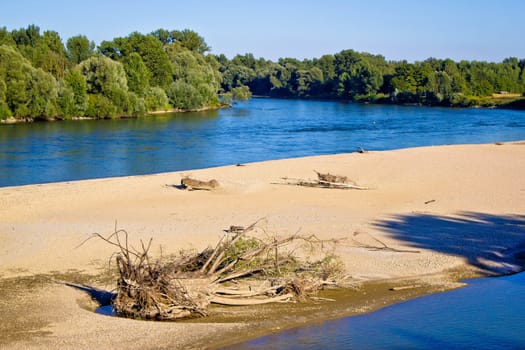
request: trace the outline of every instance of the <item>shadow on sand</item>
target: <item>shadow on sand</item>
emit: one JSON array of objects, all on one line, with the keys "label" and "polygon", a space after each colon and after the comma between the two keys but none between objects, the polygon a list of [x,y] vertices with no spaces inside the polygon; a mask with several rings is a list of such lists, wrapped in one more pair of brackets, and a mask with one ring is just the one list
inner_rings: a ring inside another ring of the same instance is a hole
[{"label": "shadow on sand", "polygon": [[525,215],[496,215],[474,212],[460,212],[452,216],[444,216],[422,213],[415,213],[404,215],[396,215],[383,220],[376,221],[373,225],[394,238],[408,243],[409,247],[432,250],[438,252],[463,257],[472,265],[489,274],[506,274],[521,271],[525,265]]},{"label": "shadow on sand", "polygon": [[82,285],[71,283],[65,283],[65,285],[82,291],[88,294],[91,298],[102,306],[107,306],[111,305],[112,301],[116,297],[116,293],[100,289],[90,286],[86,285]]}]

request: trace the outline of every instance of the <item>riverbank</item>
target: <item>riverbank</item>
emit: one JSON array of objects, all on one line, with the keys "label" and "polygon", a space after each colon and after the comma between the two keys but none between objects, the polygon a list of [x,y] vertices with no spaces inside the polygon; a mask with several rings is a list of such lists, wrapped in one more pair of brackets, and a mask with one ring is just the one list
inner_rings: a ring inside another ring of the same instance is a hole
[{"label": "riverbank", "polygon": [[[163,174],[0,188],[0,310],[4,316],[0,322],[0,346],[7,349],[46,348],[199,348],[216,346],[291,326],[368,310],[398,300],[457,286],[457,279],[474,275],[510,273],[521,269],[521,261],[514,259],[525,243],[525,142],[511,142],[502,144],[445,146],[300,158]],[[321,238],[348,237],[338,250],[357,289],[348,292],[344,304],[270,306],[253,310],[226,309],[226,313],[196,322],[158,323],[106,317],[91,312],[95,306],[86,293],[64,283],[85,284],[107,291],[114,287],[114,279],[107,269],[113,249],[100,241],[91,240],[78,247],[92,232],[111,233],[116,225],[127,230],[133,243],[153,237],[154,252],[166,255],[188,248],[201,249],[215,242],[225,228],[235,225],[248,225],[263,217],[263,228],[271,233],[290,234],[300,229],[302,233],[314,233]],[[346,176],[368,190],[331,190],[282,185],[282,178],[315,178],[314,170]],[[216,179],[221,185],[217,191],[182,191],[173,187],[186,175],[205,180]],[[275,320],[271,312],[284,307],[290,316]],[[396,286],[417,286],[395,292],[390,289]]]},{"label": "riverbank", "polygon": [[154,111],[147,112],[143,115],[138,116],[122,115],[114,118],[108,117],[80,117],[62,118],[58,117],[48,118],[41,118],[27,117],[21,118],[9,117],[0,119],[0,125],[3,124],[7,125],[14,124],[24,123],[43,122],[52,122],[68,120],[82,121],[87,120],[121,119],[136,118],[142,117],[150,115],[155,115],[173,113],[177,113],[200,112],[211,110],[216,110],[231,107],[227,104],[220,104],[218,105],[211,105],[205,106],[198,108],[192,109],[188,109],[172,108]]}]

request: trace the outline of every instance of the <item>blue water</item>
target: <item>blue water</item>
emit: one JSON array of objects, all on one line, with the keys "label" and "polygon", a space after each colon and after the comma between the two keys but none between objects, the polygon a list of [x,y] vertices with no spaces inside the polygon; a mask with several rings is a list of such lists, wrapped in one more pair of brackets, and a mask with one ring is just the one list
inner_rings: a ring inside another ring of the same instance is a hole
[{"label": "blue water", "polygon": [[360,147],[370,150],[384,150],[418,146],[467,143],[485,143],[525,139],[525,112],[508,110],[462,109],[369,105],[334,102],[263,99],[252,99],[228,109],[195,113],[174,114],[135,119],[92,121],[72,121],[11,125],[0,125],[0,186],[7,186],[175,171],[257,161],[355,151]]},{"label": "blue water", "polygon": [[470,280],[467,287],[443,293],[436,294],[393,305],[369,314],[324,322],[310,326],[293,329],[232,346],[225,349],[358,349],[496,349],[525,349],[525,272],[511,276]]}]

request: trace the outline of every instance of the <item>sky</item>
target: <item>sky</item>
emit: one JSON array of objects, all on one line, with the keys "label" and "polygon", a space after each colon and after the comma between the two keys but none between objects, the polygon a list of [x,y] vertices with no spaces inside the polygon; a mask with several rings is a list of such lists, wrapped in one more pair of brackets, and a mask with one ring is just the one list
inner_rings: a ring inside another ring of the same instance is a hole
[{"label": "sky", "polygon": [[136,31],[146,34],[160,28],[172,30],[192,29],[202,35],[214,54],[224,54],[230,58],[238,54],[252,53],[256,57],[276,60],[281,57],[291,57],[300,59],[320,57],[325,54],[334,54],[346,49],[383,55],[388,60],[422,61],[430,57],[499,62],[508,57],[525,58],[525,0],[443,0],[439,1],[423,0],[263,0],[256,1],[212,0],[191,1],[167,0],[0,0],[0,26],[12,31],[34,23],[43,30],[56,30],[65,43],[69,37],[81,34],[98,44],[102,41],[124,36]]}]

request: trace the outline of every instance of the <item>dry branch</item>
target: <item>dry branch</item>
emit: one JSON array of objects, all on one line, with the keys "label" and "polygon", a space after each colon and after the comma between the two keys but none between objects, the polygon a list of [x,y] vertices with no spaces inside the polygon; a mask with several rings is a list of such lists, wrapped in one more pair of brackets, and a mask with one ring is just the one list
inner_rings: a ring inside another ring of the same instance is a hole
[{"label": "dry branch", "polygon": [[[209,303],[219,303],[225,305],[253,305],[294,300],[298,301],[303,300],[325,286],[335,284],[335,279],[343,273],[342,265],[333,254],[326,253],[326,247],[332,247],[341,240],[320,240],[314,235],[302,235],[298,233],[280,238],[272,236],[257,237],[257,222],[245,228],[236,225],[234,230],[228,230],[220,239],[214,248],[207,248],[200,252],[184,252],[167,262],[152,259],[149,252],[152,241],[144,242],[140,241],[140,249],[135,249],[129,244],[127,231],[117,230],[106,237],[100,234],[92,235],[118,248],[115,259],[119,277],[117,283],[117,294],[113,306],[118,315],[135,318],[163,320],[171,320],[181,318],[206,316]],[[316,249],[323,253],[321,260],[312,262],[302,261],[296,254],[300,249]],[[260,281],[266,285],[271,278],[272,285],[255,289],[248,288],[247,281]],[[234,290],[226,285],[235,280],[242,287]]]},{"label": "dry branch", "polygon": [[348,183],[348,178],[345,176],[333,175],[329,173],[324,174],[315,170],[313,171],[317,174],[319,182],[336,183]]},{"label": "dry branch", "polygon": [[307,180],[298,178],[294,178],[282,177],[281,179],[285,181],[284,184],[287,185],[293,185],[300,186],[321,188],[338,189],[350,189],[367,190],[371,188],[360,186],[356,184],[345,176],[333,175],[329,173],[324,174],[314,170],[316,173],[318,178],[314,180]]}]

